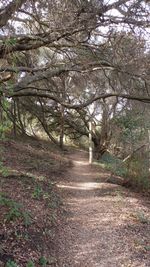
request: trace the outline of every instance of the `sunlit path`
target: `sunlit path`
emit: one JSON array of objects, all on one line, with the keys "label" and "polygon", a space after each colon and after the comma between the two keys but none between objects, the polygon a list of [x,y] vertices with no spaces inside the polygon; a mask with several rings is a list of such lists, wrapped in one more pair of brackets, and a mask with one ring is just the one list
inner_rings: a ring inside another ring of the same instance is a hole
[{"label": "sunlit path", "polygon": [[[67,222],[61,232],[59,242],[60,267],[142,267],[146,267],[148,255],[141,252],[135,245],[138,240],[137,232],[140,232],[139,225],[135,219],[134,215],[139,210],[139,203],[137,198],[130,194],[127,190],[116,184],[110,184],[106,182],[107,178],[109,174],[95,167],[88,164],[87,156],[82,152],[80,152],[75,155],[69,156],[73,161],[74,166],[68,173],[67,177],[57,185],[60,191],[61,191],[65,201],[67,213]],[[147,225],[142,225],[142,231],[145,231],[145,241],[148,238]]]}]

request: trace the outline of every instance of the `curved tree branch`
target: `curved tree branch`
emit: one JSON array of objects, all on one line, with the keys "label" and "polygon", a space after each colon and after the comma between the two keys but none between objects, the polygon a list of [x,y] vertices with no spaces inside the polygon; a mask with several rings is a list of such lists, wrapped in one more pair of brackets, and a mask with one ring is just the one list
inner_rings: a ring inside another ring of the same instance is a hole
[{"label": "curved tree branch", "polygon": [[127,94],[112,93],[102,94],[96,97],[91,98],[83,103],[79,104],[72,104],[64,102],[63,101],[62,99],[49,93],[42,93],[30,91],[28,92],[18,92],[14,93],[9,96],[7,96],[8,98],[15,97],[22,97],[26,96],[39,97],[47,98],[52,100],[60,104],[69,109],[76,109],[76,110],[84,108],[90,105],[98,100],[103,99],[103,100],[112,97],[116,97],[130,100],[139,101],[145,103],[150,103],[150,97],[146,96],[131,95]]}]

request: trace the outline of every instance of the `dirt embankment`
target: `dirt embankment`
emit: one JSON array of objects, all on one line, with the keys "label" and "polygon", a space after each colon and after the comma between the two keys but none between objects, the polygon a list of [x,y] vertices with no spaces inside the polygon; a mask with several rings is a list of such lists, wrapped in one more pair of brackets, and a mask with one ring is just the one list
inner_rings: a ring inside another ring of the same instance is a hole
[{"label": "dirt embankment", "polygon": [[62,177],[67,169],[70,165],[70,161],[64,157],[64,155],[49,143],[33,139],[26,139],[18,141],[12,140],[0,142],[1,153],[3,160],[3,167],[1,167],[0,188],[0,266],[3,267],[9,262],[9,266],[29,267],[48,266],[57,266],[57,253],[55,238],[62,214],[63,210],[62,203],[56,187],[56,184],[60,176]]}]

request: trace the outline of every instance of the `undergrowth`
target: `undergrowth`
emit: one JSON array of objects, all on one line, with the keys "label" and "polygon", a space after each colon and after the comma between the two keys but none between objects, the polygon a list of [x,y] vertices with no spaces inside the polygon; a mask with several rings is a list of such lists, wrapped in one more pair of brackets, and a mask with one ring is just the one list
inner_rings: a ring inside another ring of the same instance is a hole
[{"label": "undergrowth", "polygon": [[[2,225],[0,235],[1,240],[0,249],[0,266],[11,267],[23,267],[50,266],[55,260],[53,249],[49,249],[49,243],[54,240],[57,223],[62,210],[61,205],[62,203],[55,185],[60,174],[70,166],[70,162],[55,149],[51,149],[51,144],[32,139],[22,140],[18,141],[12,140],[4,140],[0,142],[0,153],[1,157],[0,164],[0,184],[1,188],[0,197],[0,209],[1,223]],[[48,249],[50,253],[46,253]]]},{"label": "undergrowth", "polygon": [[149,163],[147,159],[143,158],[143,159],[137,157],[131,158],[128,162],[124,162],[120,159],[113,155],[107,152],[102,156],[102,157],[97,163],[102,167],[109,171],[114,175],[116,175],[124,178],[125,182],[127,181],[128,186],[130,186],[134,188],[140,188],[138,189],[149,191],[150,189],[150,174],[148,166]]},{"label": "undergrowth", "polygon": [[5,220],[9,222],[10,221],[14,221],[18,219],[22,219],[24,224],[26,227],[31,224],[31,216],[29,212],[23,210],[23,205],[9,198],[8,197],[1,193],[0,196],[0,206],[8,208],[8,210],[5,215]]},{"label": "undergrowth", "polygon": [[[39,265],[45,267],[49,264],[49,262],[43,255],[39,260]],[[10,260],[6,263],[6,267],[19,267],[19,265],[14,261]],[[36,267],[35,263],[31,260],[29,260],[26,265],[25,267]]]}]

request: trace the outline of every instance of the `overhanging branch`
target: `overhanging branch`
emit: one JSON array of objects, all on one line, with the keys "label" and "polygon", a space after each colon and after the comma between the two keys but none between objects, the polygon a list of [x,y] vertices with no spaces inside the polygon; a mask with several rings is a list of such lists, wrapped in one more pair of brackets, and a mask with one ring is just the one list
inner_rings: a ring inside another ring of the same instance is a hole
[{"label": "overhanging branch", "polygon": [[146,96],[131,95],[127,94],[112,93],[102,94],[96,97],[94,97],[88,100],[83,103],[77,104],[72,104],[64,102],[63,101],[62,99],[56,96],[52,95],[48,93],[30,92],[18,92],[14,93],[10,96],[7,97],[22,97],[27,96],[47,98],[52,100],[60,104],[69,109],[76,109],[76,110],[84,108],[90,105],[98,100],[102,99],[106,99],[111,97],[115,97],[120,98],[131,100],[138,101],[145,103],[150,103],[150,97]]}]

